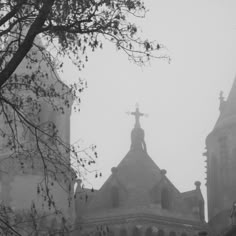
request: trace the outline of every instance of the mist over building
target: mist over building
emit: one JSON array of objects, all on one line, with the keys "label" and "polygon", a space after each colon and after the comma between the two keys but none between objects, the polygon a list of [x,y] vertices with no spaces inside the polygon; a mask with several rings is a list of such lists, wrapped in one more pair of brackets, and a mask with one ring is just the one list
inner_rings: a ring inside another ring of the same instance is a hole
[{"label": "mist over building", "polygon": [[[147,69],[134,69],[134,65],[126,63],[126,59],[109,47],[90,57],[91,64],[84,69],[86,76],[95,80],[88,90],[94,93],[92,106],[85,98],[81,104],[94,110],[85,117],[86,125],[72,113],[73,98],[70,93],[70,89],[46,63],[37,49],[33,47],[29,55],[33,61],[41,61],[30,66],[24,60],[16,71],[16,75],[26,77],[38,70],[43,83],[53,91],[57,90],[68,95],[65,112],[50,105],[65,106],[57,98],[50,104],[41,97],[36,101],[41,110],[26,118],[39,119],[44,130],[51,130],[50,124],[55,124],[62,143],[72,144],[72,134],[81,135],[79,126],[84,126],[92,136],[97,136],[100,142],[107,138],[102,149],[109,149],[108,155],[99,155],[99,161],[104,164],[104,169],[109,171],[110,175],[99,189],[94,189],[92,179],[89,187],[84,187],[85,178],[72,176],[69,182],[65,181],[64,169],[56,170],[59,177],[57,182],[52,174],[48,181],[55,204],[72,226],[71,235],[94,236],[110,235],[119,236],[195,236],[199,235],[222,236],[235,235],[236,213],[236,173],[236,79],[227,98],[220,94],[219,117],[215,117],[216,122],[213,129],[207,130],[206,145],[202,145],[202,141],[197,133],[204,122],[208,122],[203,129],[208,129],[210,120],[207,111],[214,107],[208,100],[217,100],[210,91],[214,87],[218,90],[221,76],[227,85],[234,67],[233,46],[235,42],[231,27],[233,7],[227,4],[223,5],[196,2],[191,4],[187,1],[182,1],[182,4],[173,1],[170,8],[167,1],[160,8],[158,1],[152,3],[155,9],[150,15],[149,21],[143,24],[153,33],[153,38],[165,35],[161,39],[170,49],[174,49],[173,64],[160,66],[154,63]],[[52,214],[51,203],[42,199],[40,184],[44,178],[45,167],[38,158],[40,154],[35,148],[35,138],[30,130],[26,131],[22,127],[17,130],[23,133],[21,138],[29,148],[32,159],[26,157],[23,162],[13,158],[8,158],[13,153],[9,148],[8,139],[0,138],[0,203],[18,213],[27,213],[37,208],[40,213]],[[130,126],[124,126],[120,118],[116,100],[120,100],[119,106],[124,110],[129,107],[132,100],[138,100],[143,105],[141,110],[138,106],[131,114],[132,118],[125,117],[127,123],[134,118]],[[64,224],[64,217],[54,215],[46,220],[38,220],[36,225],[40,230],[57,229]],[[204,152],[205,163],[201,165],[202,169],[197,166],[195,157],[201,158],[201,151],[194,149],[192,143],[199,145]],[[144,126],[144,111],[152,112],[152,108],[156,114],[152,122],[146,121],[149,125],[149,129]],[[62,156],[69,170],[75,175],[71,165],[70,152],[66,151]],[[5,120],[0,117],[0,133],[10,134],[11,130],[6,125]],[[43,135],[42,139],[49,147],[53,146],[53,140]],[[206,182],[195,180],[191,172],[199,174],[194,176],[206,176]],[[118,160],[116,165],[110,165],[105,161],[109,158]],[[77,77],[78,69],[75,76],[69,68],[66,78]],[[33,113],[27,103],[23,103],[26,113]],[[28,94],[23,92],[16,95],[27,100]],[[126,156],[121,148],[123,143],[127,143]],[[176,185],[175,176],[182,176]],[[161,155],[154,154],[153,150],[160,150]],[[176,150],[180,145],[185,152]],[[187,135],[184,131],[189,129],[194,127]],[[170,157],[165,165],[161,161]],[[186,189],[181,191],[181,181]],[[109,112],[111,120],[105,118]],[[42,47],[41,42],[34,42]],[[206,167],[206,174],[201,170]],[[207,188],[207,199],[204,194]],[[155,22],[154,28],[150,22]],[[192,160],[193,166],[188,165]],[[221,66],[224,62],[228,66]],[[70,190],[76,188],[75,193]],[[113,147],[118,147],[114,152]]]}]

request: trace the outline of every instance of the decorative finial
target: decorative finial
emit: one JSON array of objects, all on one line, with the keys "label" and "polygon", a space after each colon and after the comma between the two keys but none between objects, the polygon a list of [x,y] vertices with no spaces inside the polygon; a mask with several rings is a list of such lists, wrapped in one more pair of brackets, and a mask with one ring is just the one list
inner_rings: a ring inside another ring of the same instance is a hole
[{"label": "decorative finial", "polygon": [[200,181],[195,181],[195,183],[194,183],[196,187],[196,189],[200,189],[201,183]]},{"label": "decorative finial", "polygon": [[167,171],[164,169],[162,169],[161,172],[162,175],[166,175]]},{"label": "decorative finial", "polygon": [[116,174],[118,170],[117,167],[112,167],[111,170],[112,174]]},{"label": "decorative finial", "polygon": [[223,111],[225,103],[226,102],[223,94],[223,91],[220,91],[219,99],[220,101],[220,105],[219,110],[222,111]]},{"label": "decorative finial", "polygon": [[224,95],[222,90],[221,90],[219,95],[219,99],[220,101],[224,101]]}]

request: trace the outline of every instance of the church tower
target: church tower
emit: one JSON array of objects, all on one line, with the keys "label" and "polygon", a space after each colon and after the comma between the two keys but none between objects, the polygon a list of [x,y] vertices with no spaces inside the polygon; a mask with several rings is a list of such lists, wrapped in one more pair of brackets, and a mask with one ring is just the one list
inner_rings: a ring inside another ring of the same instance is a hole
[{"label": "church tower", "polygon": [[236,113],[236,79],[235,79],[227,100],[225,102],[221,91],[220,98],[220,114],[213,131],[208,136],[206,140],[206,153],[204,153],[207,159],[206,161],[207,165],[207,185],[208,207],[208,212],[209,224],[213,229],[215,231],[220,232],[230,224],[230,210],[233,204],[236,200],[236,190],[235,186],[236,180]]},{"label": "church tower", "polygon": [[[198,232],[204,230],[206,226],[204,219],[204,201],[201,193],[199,180],[195,182],[195,189],[181,193],[168,178],[166,170],[160,169],[148,154],[145,139],[145,133],[140,124],[140,118],[145,115],[140,112],[138,106],[135,111],[131,113],[135,118],[135,122],[134,127],[131,132],[131,147],[127,154],[121,161],[118,166],[111,169],[112,173],[100,189],[92,192],[88,189],[83,189],[79,184],[76,191],[80,197],[76,197],[76,203],[77,225],[79,225],[82,231],[75,234],[88,235],[100,235],[123,236],[197,236]],[[84,201],[81,192],[85,194]]]},{"label": "church tower", "polygon": [[[28,89],[11,90],[11,94],[17,94],[16,98],[20,97],[24,102],[19,112],[30,125],[26,125],[17,118],[15,118],[14,125],[16,131],[13,132],[7,118],[13,115],[12,109],[8,109],[8,116],[0,112],[0,132],[5,135],[0,135],[0,206],[9,207],[14,210],[15,215],[20,214],[24,216],[31,213],[32,209],[35,208],[39,214],[49,216],[37,221],[40,225],[42,231],[49,226],[60,227],[61,218],[57,212],[62,212],[64,218],[73,221],[74,217],[74,212],[73,187],[74,181],[70,177],[74,173],[70,166],[70,154],[65,147],[69,146],[70,142],[70,124],[71,108],[73,101],[73,97],[68,86],[62,81],[56,71],[53,71],[46,60],[42,59],[42,53],[35,45],[28,54],[31,59],[40,63],[35,63],[29,64],[27,60],[23,60],[15,72],[13,76],[20,79],[27,77],[31,78],[32,91],[36,88],[40,88],[43,84],[46,89],[54,92],[58,96],[44,95],[40,92],[37,98],[35,93]],[[13,139],[22,148],[16,151],[7,143]],[[40,37],[36,37],[34,44],[44,47]],[[60,142],[55,142],[52,132],[56,132],[56,136],[60,138]],[[24,219],[22,224],[18,224],[19,228],[23,229]],[[60,99],[60,94],[63,94],[64,100]],[[25,230],[22,235],[27,235]],[[37,130],[31,127],[39,127]],[[38,111],[35,107],[41,108]],[[68,176],[67,180],[64,176]],[[65,100],[68,103],[64,104]]]}]

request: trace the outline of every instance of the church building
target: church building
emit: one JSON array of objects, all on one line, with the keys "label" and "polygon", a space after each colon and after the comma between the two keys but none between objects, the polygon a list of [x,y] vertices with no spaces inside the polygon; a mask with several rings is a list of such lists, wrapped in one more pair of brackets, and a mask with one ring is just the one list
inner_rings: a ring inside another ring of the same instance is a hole
[{"label": "church building", "polygon": [[[88,191],[88,198],[86,203],[78,197],[76,199],[76,211],[77,215],[76,224],[80,230],[74,235],[94,235],[98,236],[103,235],[126,236],[152,236],[194,236],[206,229],[206,225],[204,217],[204,200],[200,188],[200,181],[195,182],[195,189],[181,193],[166,176],[167,171],[158,167],[148,154],[144,136],[144,131],[141,127],[140,122],[140,117],[144,115],[136,107],[136,111],[131,113],[135,118],[135,125],[131,132],[131,147],[127,154],[121,161],[118,166],[111,169],[111,175],[99,190],[92,193]],[[81,186],[77,186],[77,193],[81,192]]]},{"label": "church building", "polygon": [[210,235],[236,235],[236,229],[233,234],[228,234],[232,227],[235,227],[236,223],[234,219],[236,215],[236,207],[235,203],[236,199],[236,157],[236,79],[235,79],[227,100],[225,101],[221,92],[220,99],[220,115],[212,131],[208,136],[206,140],[206,154],[205,152],[207,167],[207,186],[208,208],[209,230]]},{"label": "church building", "polygon": [[[180,192],[168,178],[166,170],[159,167],[148,154],[148,150],[145,140],[145,133],[140,124],[140,119],[144,114],[140,112],[138,106],[132,114],[135,119],[134,127],[131,132],[131,144],[127,154],[116,167],[111,168],[111,174],[99,190],[92,190],[83,189],[79,180],[77,186],[74,202],[72,188],[75,179],[69,183],[65,183],[63,175],[59,173],[59,181],[51,187],[58,208],[73,225],[75,218],[75,228],[72,234],[86,236],[196,236],[200,235],[219,236],[225,236],[236,235],[236,134],[236,78],[226,101],[222,95],[220,97],[220,115],[212,131],[206,139],[206,150],[204,154],[206,158],[207,180],[207,191],[208,223],[205,222],[204,209],[204,201],[200,187],[202,183],[195,181],[195,189],[185,192]],[[32,203],[43,212],[51,212],[51,209],[45,207],[37,191],[37,187],[44,177],[44,173],[39,161],[39,154],[35,152],[34,158],[24,160],[24,169],[17,159],[8,158],[12,152],[8,149],[4,138],[0,138],[0,201],[3,205],[11,207],[15,212],[25,212],[31,209]],[[57,79],[46,63],[41,65],[40,71],[47,73],[50,79],[44,78],[46,86],[55,88],[60,91],[68,91],[68,109],[62,113],[55,110],[43,99],[39,101],[42,109],[38,115],[41,124],[54,123],[58,128],[58,133],[63,142],[70,144],[70,126],[71,106],[74,99],[70,96],[69,89],[62,81]],[[34,147],[35,143],[30,133],[25,133],[21,129],[26,144]],[[55,218],[41,224],[50,228],[54,225],[56,230],[60,222]],[[15,75],[25,75],[26,62],[24,60]],[[62,160],[70,167],[70,155],[68,151]],[[0,129],[7,132],[3,117],[0,115]],[[31,55],[38,59],[37,50],[33,47]],[[33,68],[26,73],[33,73],[37,68]],[[60,104],[59,100],[54,100],[55,104]],[[63,192],[61,186],[69,190]],[[37,163],[32,168],[32,162]],[[73,203],[68,205],[68,199]]]},{"label": "church building", "polygon": [[[13,210],[16,216],[21,215],[22,220],[19,220],[23,226],[20,225],[19,232],[24,231],[23,235],[29,235],[25,233],[32,229],[25,227],[24,222],[27,222],[24,218],[28,217],[34,208],[37,209],[37,213],[41,215],[47,215],[50,217],[42,217],[37,222],[41,233],[48,229],[61,227],[61,214],[54,214],[56,207],[57,213],[62,212],[64,218],[73,221],[75,213],[74,210],[73,191],[69,191],[69,185],[73,186],[74,182],[70,179],[66,182],[64,172],[71,174],[67,171],[70,167],[70,153],[58,148],[57,154],[61,152],[61,156],[57,156],[59,161],[55,164],[53,164],[54,159],[48,154],[55,150],[54,140],[50,138],[50,130],[51,124],[55,125],[58,135],[63,144],[70,144],[70,124],[71,108],[73,101],[73,97],[70,92],[70,88],[62,82],[56,72],[42,59],[42,55],[36,46],[32,48],[29,54],[31,59],[41,61],[41,63],[32,64],[30,68],[26,70],[28,64],[28,60],[23,60],[15,72],[13,77],[35,76],[35,80],[31,83],[44,83],[46,87],[54,89],[59,93],[63,94],[68,101],[68,108],[61,111],[54,107],[63,107],[64,105],[59,97],[50,96],[51,104],[43,95],[37,98],[37,106],[40,107],[40,111],[34,113],[33,105],[36,103],[24,102],[21,112],[32,124],[29,128],[16,119],[17,130],[14,139],[21,144],[22,148],[18,153],[8,145],[8,141],[13,136],[10,128],[3,113],[0,114],[0,129],[9,139],[0,134],[0,206],[8,207]],[[30,101],[36,101],[35,95],[28,90],[10,91]],[[32,132],[34,126],[41,127],[37,130],[42,130],[36,138],[36,132]],[[37,37],[35,45],[43,45],[41,39]],[[9,108],[9,118],[14,113]],[[45,169],[47,169],[47,175],[45,175]],[[46,183],[50,193],[46,188]],[[45,148],[46,145],[51,148]],[[26,113],[22,112],[23,108]]]}]

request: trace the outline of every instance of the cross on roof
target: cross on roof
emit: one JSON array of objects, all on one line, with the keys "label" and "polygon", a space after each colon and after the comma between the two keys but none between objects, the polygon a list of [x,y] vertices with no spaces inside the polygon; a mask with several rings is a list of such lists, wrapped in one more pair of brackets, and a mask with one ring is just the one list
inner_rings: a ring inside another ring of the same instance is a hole
[{"label": "cross on roof", "polygon": [[136,111],[129,113],[135,117],[135,128],[140,128],[140,117],[146,115],[144,113],[140,113],[138,104],[136,104],[136,110],[134,110]]}]

